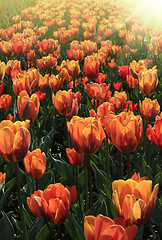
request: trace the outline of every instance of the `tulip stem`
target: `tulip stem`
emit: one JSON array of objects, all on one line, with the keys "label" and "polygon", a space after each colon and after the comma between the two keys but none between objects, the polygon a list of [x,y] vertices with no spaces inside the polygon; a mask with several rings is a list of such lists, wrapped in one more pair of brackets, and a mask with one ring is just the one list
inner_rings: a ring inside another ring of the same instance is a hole
[{"label": "tulip stem", "polygon": [[68,131],[67,124],[66,115],[63,115],[64,119],[65,129],[65,138],[67,146],[68,147],[70,147],[68,135]]},{"label": "tulip stem", "polygon": [[118,150],[118,154],[119,168],[120,178],[123,179],[123,171],[122,158],[121,152]]},{"label": "tulip stem", "polygon": [[106,171],[107,175],[110,175],[110,164],[109,151],[108,137],[106,135],[106,149],[105,153],[106,151],[105,162]]},{"label": "tulip stem", "polygon": [[36,191],[39,189],[38,184],[38,179],[36,177],[35,182]]},{"label": "tulip stem", "polygon": [[81,206],[80,193],[79,185],[78,178],[78,166],[75,166],[76,182],[77,193],[79,204],[80,211],[82,209]]},{"label": "tulip stem", "polygon": [[46,224],[50,232],[53,237],[54,240],[58,240],[55,234],[55,233],[51,227],[48,222]]},{"label": "tulip stem", "polygon": [[26,240],[27,239],[26,226],[24,216],[22,201],[20,188],[20,184],[19,171],[18,163],[16,162],[14,162],[14,167],[16,180],[16,184],[18,197],[18,202],[20,210],[21,220],[22,224],[22,228],[23,240]]},{"label": "tulip stem", "polygon": [[146,161],[149,166],[150,164],[150,143],[149,139],[147,139],[148,143],[146,149]]},{"label": "tulip stem", "polygon": [[73,90],[75,94],[75,77],[73,77]]},{"label": "tulip stem", "polygon": [[130,153],[127,153],[127,165],[128,177],[131,178],[131,168],[130,157]]},{"label": "tulip stem", "polygon": [[[88,202],[86,206],[87,208],[90,203],[90,215],[92,211],[93,202],[92,189],[92,185],[91,172],[90,159],[90,155],[85,155],[85,161],[87,170],[88,186],[88,191],[87,195],[88,194],[87,198]],[[86,207],[86,211],[88,210]]]}]

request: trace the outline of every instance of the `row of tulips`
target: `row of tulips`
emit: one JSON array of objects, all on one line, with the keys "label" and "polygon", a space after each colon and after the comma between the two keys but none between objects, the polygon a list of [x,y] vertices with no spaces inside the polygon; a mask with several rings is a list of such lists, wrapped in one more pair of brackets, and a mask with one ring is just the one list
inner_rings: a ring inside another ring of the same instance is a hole
[{"label": "row of tulips", "polygon": [[[16,238],[27,239],[85,239],[89,240],[120,239],[142,239],[141,228],[151,219],[157,201],[157,207],[161,209],[159,202],[160,190],[158,194],[161,173],[160,166],[162,143],[162,116],[160,112],[160,86],[161,70],[160,59],[162,50],[161,39],[161,31],[155,31],[148,26],[144,27],[139,19],[130,18],[130,12],[111,0],[103,3],[98,2],[70,0],[61,2],[45,0],[40,1],[12,18],[13,24],[5,29],[0,29],[0,113],[0,140],[0,153],[1,157],[0,164],[4,169],[0,174],[0,209],[2,213],[1,224],[6,229],[6,219],[11,218],[10,228],[13,236],[13,223],[16,228]],[[10,186],[16,179],[17,195],[20,212],[18,219],[12,214],[7,213],[10,203],[6,204],[8,193],[16,193]],[[150,147],[157,152],[153,155],[155,159],[151,159]],[[148,49],[150,55],[149,60],[144,52]],[[137,169],[142,174],[150,177],[140,177],[140,173],[136,174]],[[5,229],[3,235],[8,237],[8,233]],[[158,229],[158,220],[154,221]],[[5,179],[7,183],[5,192]],[[160,215],[156,213],[157,220]]]}]

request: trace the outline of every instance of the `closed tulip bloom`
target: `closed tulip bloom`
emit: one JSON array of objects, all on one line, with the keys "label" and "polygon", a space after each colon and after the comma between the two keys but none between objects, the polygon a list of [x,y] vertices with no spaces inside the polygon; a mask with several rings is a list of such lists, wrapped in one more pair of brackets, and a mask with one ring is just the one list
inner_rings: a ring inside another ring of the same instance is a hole
[{"label": "closed tulip bloom", "polygon": [[149,180],[149,178],[145,176],[144,177],[140,177],[140,173],[136,173],[136,172],[132,175],[131,179],[136,180],[134,181],[139,182],[145,180]]},{"label": "closed tulip bloom", "polygon": [[115,91],[115,93],[113,97],[110,97],[109,102],[114,104],[115,108],[116,113],[117,112],[120,112],[124,110],[126,104],[127,96],[126,92],[125,91],[123,92],[119,92]]},{"label": "closed tulip bloom", "polygon": [[104,116],[110,113],[114,113],[115,115],[115,108],[113,103],[107,102],[105,102],[101,104],[97,109],[97,115],[102,116]]},{"label": "closed tulip bloom", "polygon": [[34,50],[30,50],[28,54],[27,52],[27,59],[29,62],[33,62],[35,57],[35,51]]},{"label": "closed tulip bloom", "polygon": [[99,63],[97,61],[93,61],[91,62],[86,62],[84,65],[84,69],[86,76],[87,74],[88,79],[93,80],[97,78],[98,78],[99,72]]},{"label": "closed tulip bloom", "polygon": [[42,154],[40,149],[37,149],[33,151],[32,152],[28,151],[26,156],[25,157],[23,161],[24,161],[25,168],[27,173],[30,177],[35,178],[37,179],[42,177],[43,176],[46,169],[46,156],[44,152]]},{"label": "closed tulip bloom", "polygon": [[91,99],[95,99],[97,100],[101,98],[102,91],[100,87],[100,84],[95,83],[91,82],[90,84],[86,84],[85,89],[86,90],[88,95]]},{"label": "closed tulip bloom", "polygon": [[123,65],[125,66],[120,66],[119,65],[118,70],[120,77],[124,80],[126,80],[126,78],[129,73],[129,65]]},{"label": "closed tulip bloom", "polygon": [[38,98],[37,94],[32,94],[30,98],[28,94],[24,89],[18,96],[17,101],[17,106],[18,114],[21,120],[24,120],[29,119],[32,123],[35,120],[38,114],[40,105],[39,96]]},{"label": "closed tulip bloom", "polygon": [[156,184],[152,192],[152,181],[150,180],[145,180],[138,182],[132,179],[129,179],[125,181],[123,180],[117,180],[112,183],[113,196],[112,197],[115,207],[116,215],[124,217],[128,225],[137,224],[141,224],[147,222],[151,217],[153,213],[155,207],[159,184]]},{"label": "closed tulip bloom", "polygon": [[146,132],[146,134],[149,140],[150,141],[154,144],[158,146],[161,150],[162,148],[162,117],[161,117],[157,119],[153,127],[150,125],[149,124]]},{"label": "closed tulip bloom", "polygon": [[71,110],[73,102],[73,97],[71,89],[67,91],[64,90],[64,91],[59,90],[56,94],[55,96],[53,93],[52,97],[52,101],[57,111],[60,115],[64,115],[68,114]]},{"label": "closed tulip bloom", "polygon": [[6,178],[6,173],[2,174],[4,173],[0,172],[0,184],[4,182]]},{"label": "closed tulip bloom", "polygon": [[11,96],[7,94],[2,94],[4,95],[0,96],[0,109],[1,111],[5,111],[10,107],[11,103]]},{"label": "closed tulip bloom", "polygon": [[70,75],[70,76],[75,77],[80,73],[80,68],[79,61],[72,60],[70,61],[67,60],[66,63],[67,64],[66,67]]},{"label": "closed tulip bloom", "polygon": [[84,160],[84,154],[81,154],[77,152],[76,151],[74,148],[70,149],[71,148],[66,148],[66,153],[69,161],[71,165],[78,166],[82,164],[83,164]]},{"label": "closed tulip bloom", "polygon": [[69,190],[70,194],[70,199],[71,205],[75,204],[77,201],[77,192],[76,187],[74,184],[72,187],[66,186],[64,187],[67,188]]},{"label": "closed tulip bloom", "polygon": [[85,154],[89,154],[94,153],[98,151],[105,136],[104,130],[103,130],[101,121],[91,117],[86,118],[82,118],[77,116],[74,116],[71,120],[71,121],[67,123],[68,125],[68,129],[70,133],[71,141],[73,146],[78,153]]},{"label": "closed tulip bloom", "polygon": [[0,81],[0,97],[2,95],[3,89],[3,81]]},{"label": "closed tulip bloom", "polygon": [[56,224],[60,224],[64,222],[64,221],[68,215],[70,208],[70,194],[68,189],[64,187],[61,183],[55,183],[57,184],[52,184],[47,187],[44,191],[39,190],[34,192],[34,194],[30,195],[32,196],[27,198],[27,203],[30,209],[34,216],[41,218],[41,217],[45,217],[47,222],[52,222]]},{"label": "closed tulip bloom", "polygon": [[122,152],[132,152],[136,150],[139,146],[141,144],[143,133],[143,126],[142,119],[139,115],[135,116],[133,114],[127,115],[127,113],[126,112],[121,115],[122,116],[118,115],[118,117],[111,121],[111,136],[112,142],[115,146],[116,148]]},{"label": "closed tulip bloom", "polygon": [[4,78],[5,74],[5,63],[0,61],[0,80],[2,80]]},{"label": "closed tulip bloom", "polygon": [[49,74],[45,74],[43,77],[40,73],[39,77],[38,88],[41,90],[45,90],[47,87],[49,83]]},{"label": "closed tulip bloom", "polygon": [[28,149],[30,145],[30,134],[27,128],[29,127],[29,123],[28,121],[22,122],[18,121],[14,123],[12,121],[8,120],[5,120],[0,123],[0,137],[1,141],[0,148],[0,155],[5,159],[9,161],[17,162],[23,160],[23,159],[27,153]]},{"label": "closed tulip bloom", "polygon": [[140,112],[142,117],[144,121],[150,123],[155,121],[155,117],[160,113],[160,106],[157,100],[158,99],[156,99],[152,101],[151,99],[147,98],[145,98],[142,102],[142,104],[140,101]]},{"label": "closed tulip bloom", "polygon": [[96,217],[90,215],[85,217],[84,220],[84,232],[86,240],[107,240],[105,239],[114,240],[132,240],[135,238],[138,228],[136,225],[128,226],[127,228],[123,218],[117,218],[113,220],[110,218],[100,214]]},{"label": "closed tulip bloom", "polygon": [[57,91],[61,89],[63,85],[64,80],[58,75],[56,75],[56,76],[52,74],[49,78],[49,85],[51,89],[52,90]]},{"label": "closed tulip bloom", "polygon": [[138,77],[138,73],[139,75],[140,71],[144,71],[147,70],[147,66],[145,60],[141,60],[137,62],[134,60],[130,63],[129,72],[136,80]]},{"label": "closed tulip bloom", "polygon": [[122,83],[123,82],[119,82],[117,83],[113,82],[113,85],[116,90],[120,90]]},{"label": "closed tulip bloom", "polygon": [[127,82],[128,87],[133,88],[135,88],[138,84],[138,79],[133,77],[131,74],[128,74],[126,80],[126,84]]},{"label": "closed tulip bloom", "polygon": [[142,71],[138,74],[139,88],[139,89],[143,94],[145,96],[151,96],[153,93],[158,84],[158,71],[155,66],[154,68],[148,70]]}]

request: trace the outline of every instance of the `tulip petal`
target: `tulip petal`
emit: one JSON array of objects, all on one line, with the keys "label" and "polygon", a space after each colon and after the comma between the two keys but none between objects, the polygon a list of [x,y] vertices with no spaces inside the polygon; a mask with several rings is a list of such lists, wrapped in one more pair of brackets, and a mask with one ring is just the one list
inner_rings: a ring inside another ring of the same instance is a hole
[{"label": "tulip petal", "polygon": [[100,215],[98,215],[95,220],[94,228],[95,230],[94,229],[95,240],[98,240],[103,231],[108,227],[114,224],[114,221],[111,219],[107,217]]},{"label": "tulip petal", "polygon": [[122,208],[122,215],[124,216],[125,220],[129,222],[133,222],[133,212],[132,212],[134,204],[135,204],[136,200],[135,196],[133,195],[129,195],[129,194],[125,196],[123,201]]},{"label": "tulip petal", "polygon": [[118,225],[111,225],[111,226],[105,229],[102,233],[98,240],[127,240],[127,235],[125,230],[122,226]]},{"label": "tulip petal", "polygon": [[142,199],[138,199],[140,200],[136,201],[133,207],[133,213],[134,221],[133,221],[130,223],[136,222],[138,224],[142,222],[143,222],[144,213],[146,205],[146,204]]},{"label": "tulip petal", "polygon": [[140,182],[139,182],[136,186],[134,190],[134,195],[139,198],[143,199],[146,204],[147,204],[151,196],[152,190],[152,181],[150,180],[144,180]]},{"label": "tulip petal", "polygon": [[125,228],[125,230],[127,234],[128,240],[134,240],[136,236],[138,228],[138,226],[136,225],[131,225],[133,226],[129,226]]},{"label": "tulip petal", "polygon": [[84,231],[86,240],[95,240],[94,231],[95,218],[96,219],[94,216],[88,216],[84,218]]}]

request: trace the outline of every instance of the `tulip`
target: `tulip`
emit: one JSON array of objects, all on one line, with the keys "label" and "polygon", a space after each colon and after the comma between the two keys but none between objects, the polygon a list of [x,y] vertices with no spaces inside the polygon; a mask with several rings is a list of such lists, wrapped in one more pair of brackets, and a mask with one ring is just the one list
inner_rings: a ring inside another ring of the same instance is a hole
[{"label": "tulip", "polygon": [[71,205],[75,204],[77,201],[77,192],[76,187],[74,184],[72,187],[66,186],[64,187],[67,188],[69,190],[70,194],[70,199]]},{"label": "tulip", "polygon": [[142,117],[144,121],[150,123],[155,121],[156,114],[157,115],[158,115],[160,111],[160,106],[157,100],[156,99],[152,101],[151,99],[147,98],[145,98],[142,102],[142,104],[140,101],[140,112]]},{"label": "tulip", "polygon": [[24,89],[18,96],[17,101],[17,108],[18,114],[21,120],[29,119],[32,123],[35,120],[38,114],[40,105],[39,96],[38,98],[37,94],[32,94],[30,98],[28,94]]},{"label": "tulip", "polygon": [[117,83],[113,82],[113,85],[116,90],[120,90],[122,83],[122,82]]},{"label": "tulip", "polygon": [[84,68],[85,74],[87,75],[88,79],[93,80],[97,78],[98,78],[99,72],[99,63],[96,61],[91,61],[93,62],[89,62],[85,63]]},{"label": "tulip", "polygon": [[34,194],[30,195],[32,196],[27,198],[27,203],[30,209],[34,216],[41,218],[41,217],[45,217],[47,222],[53,222],[56,224],[62,224],[68,215],[70,208],[70,194],[68,189],[64,187],[61,183],[55,183],[57,184],[52,184],[47,187],[44,191],[39,190],[34,192]]},{"label": "tulip", "polygon": [[123,65],[125,66],[120,66],[119,65],[118,70],[120,77],[124,80],[126,80],[126,78],[129,73],[129,66],[127,65]]},{"label": "tulip", "polygon": [[73,97],[71,89],[67,91],[64,90],[64,91],[59,90],[56,94],[55,96],[53,93],[52,97],[52,101],[57,111],[60,115],[64,115],[68,114],[71,110],[73,102]]},{"label": "tulip", "polygon": [[68,130],[69,130],[72,143],[72,144],[74,148],[78,153],[85,154],[89,154],[94,153],[98,151],[104,138],[105,138],[105,134],[100,121],[95,119],[95,118],[90,117],[86,118],[82,118],[77,116],[74,116],[71,120],[71,121],[67,123],[68,125]]},{"label": "tulip", "polygon": [[123,180],[117,180],[112,183],[113,196],[112,197],[115,207],[116,215],[124,217],[128,225],[137,224],[141,224],[147,222],[151,217],[153,213],[155,207],[159,184],[156,184],[152,192],[152,181],[150,180],[145,180],[138,182],[132,179],[129,179],[125,181]]},{"label": "tulip", "polygon": [[47,87],[49,83],[49,74],[45,74],[44,77],[40,74],[39,76],[38,87],[40,90],[45,90]]},{"label": "tulip", "polygon": [[107,217],[100,214],[96,217],[92,216],[86,216],[84,219],[84,232],[86,240],[107,240],[105,239],[114,240],[132,240],[135,238],[138,228],[136,225],[128,226],[127,228],[123,218],[117,218],[113,220],[112,219]]},{"label": "tulip", "polygon": [[150,125],[149,124],[146,132],[146,134],[149,140],[150,141],[154,144],[158,146],[161,150],[162,148],[162,117],[161,117],[157,119],[153,127]]},{"label": "tulip", "polygon": [[71,148],[66,148],[66,153],[69,161],[71,165],[78,166],[82,164],[83,164],[84,160],[84,155],[77,152],[76,151],[74,148],[70,149]]},{"label": "tulip", "polygon": [[2,94],[4,95],[0,96],[0,109],[1,111],[5,111],[10,107],[11,103],[11,96],[7,94]]},{"label": "tulip", "polygon": [[139,86],[139,90],[143,93],[144,96],[151,96],[153,93],[158,84],[158,71],[155,66],[154,68],[148,70],[140,71],[140,73],[138,75]]},{"label": "tulip", "polygon": [[0,61],[0,80],[2,80],[4,78],[5,74],[5,63]]},{"label": "tulip", "polygon": [[0,97],[2,95],[3,89],[3,81],[0,81]]},{"label": "tulip", "polygon": [[33,151],[32,152],[28,151],[26,156],[25,157],[23,161],[24,161],[25,168],[27,173],[30,177],[35,178],[37,179],[42,177],[43,176],[46,169],[46,156],[44,152],[42,154],[40,149],[37,149]]},{"label": "tulip", "polygon": [[149,180],[149,178],[145,176],[144,177],[140,177],[140,173],[134,173],[131,178],[132,179],[136,181],[137,182],[139,182],[145,180]]},{"label": "tulip", "polygon": [[97,83],[101,83],[105,82],[105,80],[107,76],[107,74],[99,73],[98,78],[95,79]]},{"label": "tulip", "polygon": [[0,172],[0,184],[4,182],[6,178],[6,173],[2,174],[4,173]]},{"label": "tulip", "polygon": [[112,120],[111,125],[111,139],[113,144],[122,152],[127,152],[127,153],[135,151],[139,146],[141,144],[143,132],[143,128],[142,119],[139,115],[135,116],[134,116],[132,112],[131,114],[127,115],[127,113],[122,113],[122,115],[118,115],[118,117],[117,118]]},{"label": "tulip", "polygon": [[116,59],[111,59],[111,62],[108,62],[108,66],[113,69],[113,67],[114,69],[116,65],[115,60]]},{"label": "tulip", "polygon": [[43,101],[46,97],[46,94],[41,91],[38,91],[34,93],[38,96],[39,100],[39,101]]},{"label": "tulip", "polygon": [[49,85],[52,91],[53,90],[57,91],[60,90],[62,88],[64,80],[58,75],[56,75],[56,76],[52,74],[49,78]]},{"label": "tulip", "polygon": [[120,112],[124,110],[126,104],[127,96],[127,95],[125,91],[123,92],[119,92],[115,91],[115,93],[113,97],[110,97],[109,102],[114,104],[115,106],[115,111]]},{"label": "tulip", "polygon": [[29,121],[22,122],[18,121],[14,123],[12,121],[8,120],[5,120],[0,123],[0,137],[1,141],[0,148],[0,155],[5,159],[9,161],[16,162],[23,160],[23,159],[27,153],[28,149],[30,145],[30,134],[27,128],[29,128]]},{"label": "tulip", "polygon": [[133,77],[131,74],[128,74],[126,78],[126,82],[128,86],[128,87],[133,88],[135,88],[138,84],[138,79]]}]

